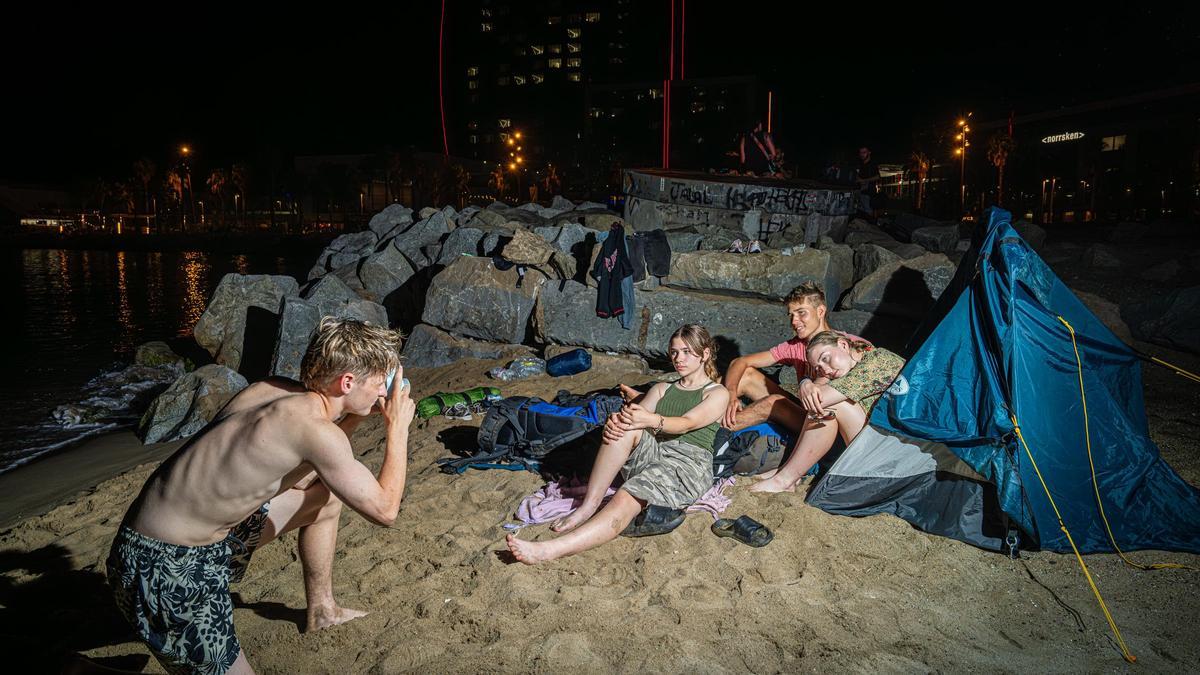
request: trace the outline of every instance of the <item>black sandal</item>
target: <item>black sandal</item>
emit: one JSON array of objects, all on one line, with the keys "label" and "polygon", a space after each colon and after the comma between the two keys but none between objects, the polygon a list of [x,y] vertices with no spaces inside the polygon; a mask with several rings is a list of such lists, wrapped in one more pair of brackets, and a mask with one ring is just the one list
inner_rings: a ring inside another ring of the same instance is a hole
[{"label": "black sandal", "polygon": [[630,523],[621,533],[621,536],[632,537],[654,536],[671,532],[684,522],[686,515],[684,510],[655,505],[647,505]]},{"label": "black sandal", "polygon": [[713,523],[711,530],[719,537],[731,537],[747,545],[754,547],[763,547],[772,541],[774,535],[766,526],[747,516],[743,515],[735,520],[727,519],[720,519]]}]

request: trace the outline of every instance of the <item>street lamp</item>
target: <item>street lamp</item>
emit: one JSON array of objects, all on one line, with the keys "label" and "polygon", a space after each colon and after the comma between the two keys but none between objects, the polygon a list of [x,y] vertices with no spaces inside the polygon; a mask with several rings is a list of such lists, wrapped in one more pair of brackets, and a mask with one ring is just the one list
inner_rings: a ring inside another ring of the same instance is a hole
[{"label": "street lamp", "polygon": [[968,125],[969,120],[973,113],[968,111],[965,118],[961,118],[957,121],[957,125],[960,131],[955,137],[956,145],[954,152],[955,156],[960,157],[960,214],[965,210],[965,165],[967,153],[967,149],[970,145],[969,140],[970,127]]}]

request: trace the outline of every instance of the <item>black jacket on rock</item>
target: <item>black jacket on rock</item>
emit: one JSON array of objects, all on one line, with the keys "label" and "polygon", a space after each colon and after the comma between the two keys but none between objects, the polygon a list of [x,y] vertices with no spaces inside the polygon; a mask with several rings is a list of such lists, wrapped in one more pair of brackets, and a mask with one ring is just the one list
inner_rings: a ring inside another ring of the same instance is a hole
[{"label": "black jacket on rock", "polygon": [[615,223],[604,241],[591,273],[598,283],[596,313],[598,317],[607,318],[621,315],[624,311],[621,283],[624,278],[632,275],[633,269],[623,244],[625,239],[624,227]]}]

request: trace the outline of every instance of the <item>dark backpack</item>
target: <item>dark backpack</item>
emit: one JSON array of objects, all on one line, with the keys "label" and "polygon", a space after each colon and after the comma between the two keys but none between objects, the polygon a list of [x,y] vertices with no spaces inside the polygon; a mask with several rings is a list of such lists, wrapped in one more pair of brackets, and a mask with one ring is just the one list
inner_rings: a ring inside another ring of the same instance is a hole
[{"label": "dark backpack", "polygon": [[534,397],[509,397],[491,404],[479,429],[478,440],[479,451],[472,456],[461,458],[446,458],[438,461],[445,473],[460,473],[472,465],[490,465],[482,468],[494,468],[495,460],[512,459],[530,469],[535,469],[539,460],[554,450],[601,427],[610,414],[620,409],[625,401],[619,396],[600,394],[580,397],[562,391],[553,403]]},{"label": "dark backpack", "polygon": [[765,422],[731,433],[726,443],[716,448],[713,461],[713,475],[716,480],[736,475],[755,475],[780,467],[783,456],[794,439],[788,431],[769,422]]}]

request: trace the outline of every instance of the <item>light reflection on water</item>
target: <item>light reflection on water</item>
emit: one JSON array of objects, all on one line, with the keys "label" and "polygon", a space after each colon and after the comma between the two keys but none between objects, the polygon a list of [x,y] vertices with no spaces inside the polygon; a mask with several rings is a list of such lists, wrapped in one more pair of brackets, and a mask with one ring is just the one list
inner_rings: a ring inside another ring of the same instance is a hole
[{"label": "light reflection on water", "polygon": [[129,362],[136,347],[143,342],[189,336],[221,277],[230,272],[253,274],[287,274],[303,280],[317,254],[217,254],[197,251],[177,252],[33,250],[0,249],[0,285],[0,316],[5,317],[5,348],[0,350],[0,371],[7,375],[0,386],[0,407],[6,414],[0,420],[0,469],[7,463],[6,459],[26,454],[32,449],[57,445],[75,431],[47,427],[51,410],[59,405],[78,401],[85,383],[120,362]]}]

